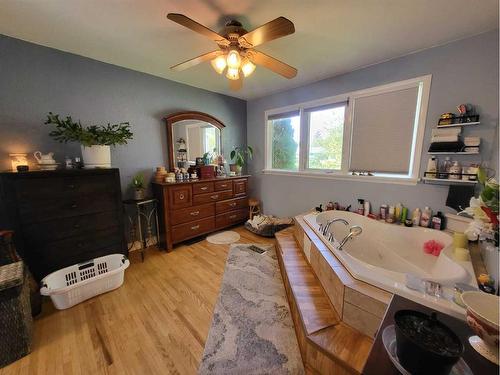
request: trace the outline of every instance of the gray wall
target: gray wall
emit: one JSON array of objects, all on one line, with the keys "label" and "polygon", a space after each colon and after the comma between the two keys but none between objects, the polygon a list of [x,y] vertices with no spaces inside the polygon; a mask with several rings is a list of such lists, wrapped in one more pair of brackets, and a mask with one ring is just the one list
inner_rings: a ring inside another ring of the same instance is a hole
[{"label": "gray wall", "polygon": [[424,184],[410,186],[364,182],[355,182],[292,176],[263,175],[264,163],[264,134],[265,126],[264,111],[270,109],[335,95],[428,74],[432,74],[432,83],[426,125],[424,149],[421,162],[421,175],[425,169],[429,155],[426,151],[429,144],[431,129],[436,126],[440,114],[446,112],[456,112],[456,105],[463,103],[473,103],[481,115],[481,125],[465,130],[465,134],[476,135],[482,137],[481,156],[458,156],[462,162],[482,161],[498,171],[498,112],[499,108],[498,85],[498,30],[396,59],[290,90],[247,102],[247,142],[255,149],[255,156],[250,166],[250,172],[254,175],[252,183],[253,193],[262,199],[264,212],[279,215],[293,215],[330,200],[355,205],[357,197],[368,199],[377,211],[381,203],[402,203],[411,208],[429,206],[436,210],[456,212],[445,208],[448,187]]},{"label": "gray wall", "polygon": [[124,191],[134,174],[140,171],[150,175],[156,166],[167,164],[166,130],[162,117],[173,112],[191,110],[205,112],[216,117],[226,125],[223,134],[223,147],[227,158],[233,146],[246,145],[246,106],[245,101],[104,63],[0,35],[0,170],[10,169],[9,153],[22,152],[32,153],[38,149],[44,153],[54,151],[57,162],[64,162],[65,156],[80,156],[79,144],[59,144],[47,136],[50,130],[47,125],[42,125],[48,111],[82,120],[82,124],[130,122],[135,137],[129,144],[112,149],[112,164],[120,169],[122,184]]}]

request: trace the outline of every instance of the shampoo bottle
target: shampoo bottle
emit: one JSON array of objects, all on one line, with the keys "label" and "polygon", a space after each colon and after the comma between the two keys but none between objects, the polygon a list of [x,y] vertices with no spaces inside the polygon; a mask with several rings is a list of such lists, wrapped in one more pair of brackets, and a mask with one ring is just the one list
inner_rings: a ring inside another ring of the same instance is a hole
[{"label": "shampoo bottle", "polygon": [[403,206],[401,203],[397,203],[396,207],[395,208],[394,219],[395,222],[399,222],[400,221],[402,212]]},{"label": "shampoo bottle", "polygon": [[429,207],[425,207],[422,213],[420,222],[420,226],[425,227],[429,227],[432,215],[432,211]]},{"label": "shampoo bottle", "polygon": [[364,202],[364,216],[368,216],[370,213],[370,202],[366,200]]},{"label": "shampoo bottle", "polygon": [[421,210],[418,208],[417,208],[413,211],[412,216],[412,221],[414,226],[418,226],[420,224],[421,214]]},{"label": "shampoo bottle", "polygon": [[432,220],[431,225],[433,229],[439,230],[443,230],[444,228],[444,218],[441,212],[438,211],[437,214],[432,217]]},{"label": "shampoo bottle", "polygon": [[357,213],[361,215],[364,215],[364,199],[358,199],[358,204]]},{"label": "shampoo bottle", "polygon": [[431,178],[436,178],[437,176],[437,160],[435,156],[432,156],[428,161],[427,169],[426,173],[427,171],[426,177]]}]

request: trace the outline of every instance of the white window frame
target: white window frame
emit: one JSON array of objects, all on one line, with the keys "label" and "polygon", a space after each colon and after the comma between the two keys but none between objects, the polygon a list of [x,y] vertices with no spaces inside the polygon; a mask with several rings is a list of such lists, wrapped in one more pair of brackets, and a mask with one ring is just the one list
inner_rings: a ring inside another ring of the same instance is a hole
[{"label": "white window frame", "polygon": [[[432,75],[427,75],[400,81],[320,99],[268,110],[264,112],[265,130],[265,169],[261,172],[268,174],[298,176],[356,181],[386,183],[392,183],[408,185],[416,185],[419,179],[420,167],[428,104],[429,100]],[[408,175],[386,174],[379,173],[372,176],[354,176],[349,173],[349,167],[351,148],[352,120],[355,100],[357,98],[396,91],[413,87],[419,87],[412,147],[410,158],[410,166]],[[333,105],[347,101],[344,126],[344,133],[341,170],[324,170],[307,168],[308,164],[309,132],[308,116],[304,113],[306,109],[327,105]],[[292,111],[298,111],[300,116],[299,166],[299,170],[284,170],[272,168],[272,131],[267,117]]]}]

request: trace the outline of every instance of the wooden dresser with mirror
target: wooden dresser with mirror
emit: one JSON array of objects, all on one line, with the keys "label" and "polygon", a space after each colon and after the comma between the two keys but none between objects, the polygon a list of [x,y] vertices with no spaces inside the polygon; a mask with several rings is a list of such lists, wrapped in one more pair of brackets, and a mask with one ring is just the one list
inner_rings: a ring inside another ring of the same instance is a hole
[{"label": "wooden dresser with mirror", "polygon": [[[174,183],[158,182],[153,182],[153,192],[159,203],[160,245],[168,250],[172,249],[175,244],[246,221],[248,217],[248,175],[218,177],[197,180],[179,181]],[[182,112],[166,116],[169,169],[193,166],[197,157],[201,157],[206,153],[214,152],[218,154],[223,154],[223,135],[224,123],[212,116],[199,112]],[[183,150],[179,153],[179,146],[181,137]]]}]

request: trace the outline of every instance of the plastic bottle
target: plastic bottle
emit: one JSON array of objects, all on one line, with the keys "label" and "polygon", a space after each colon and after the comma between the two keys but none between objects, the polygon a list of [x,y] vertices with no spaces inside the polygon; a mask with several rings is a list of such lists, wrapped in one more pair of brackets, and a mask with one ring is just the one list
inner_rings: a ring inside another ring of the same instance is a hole
[{"label": "plastic bottle", "polygon": [[429,227],[431,220],[432,214],[432,210],[428,207],[426,206],[422,212],[420,222],[420,226],[425,227]]},{"label": "plastic bottle", "polygon": [[420,223],[420,221],[422,213],[420,209],[421,208],[416,208],[412,213],[412,221],[414,226],[418,226]]},{"label": "plastic bottle", "polygon": [[453,161],[450,167],[449,172],[450,173],[449,178],[450,179],[458,180],[461,179],[461,166],[459,162],[457,161]]},{"label": "plastic bottle", "polygon": [[395,207],[394,217],[394,221],[397,222],[399,222],[400,221],[402,212],[403,206],[401,203],[397,203]]},{"label": "plastic bottle", "polygon": [[389,223],[393,223],[394,221],[395,211],[395,207],[393,206],[389,206],[388,212],[386,218],[386,222]]},{"label": "plastic bottle", "polygon": [[370,213],[370,202],[366,200],[364,202],[364,216],[368,216]]},{"label": "plastic bottle", "polygon": [[359,203],[357,210],[357,213],[361,215],[364,215],[364,199],[358,199],[358,203]]},{"label": "plastic bottle", "polygon": [[404,224],[407,218],[408,214],[408,209],[407,207],[403,207],[402,210],[400,220],[401,224]]},{"label": "plastic bottle", "polygon": [[450,172],[451,164],[450,157],[446,157],[444,162],[440,165],[439,171],[438,178],[444,179],[448,179],[448,173]]},{"label": "plastic bottle", "polygon": [[441,212],[438,211],[437,214],[432,217],[431,226],[434,229],[439,230],[443,230],[444,228],[444,218]]},{"label": "plastic bottle", "polygon": [[426,173],[427,171],[426,177],[431,178],[436,178],[437,176],[438,166],[438,162],[435,156],[432,156],[428,161],[427,168]]},{"label": "plastic bottle", "polygon": [[388,208],[386,204],[384,204],[380,206],[380,219],[382,220],[386,220],[388,212]]}]

